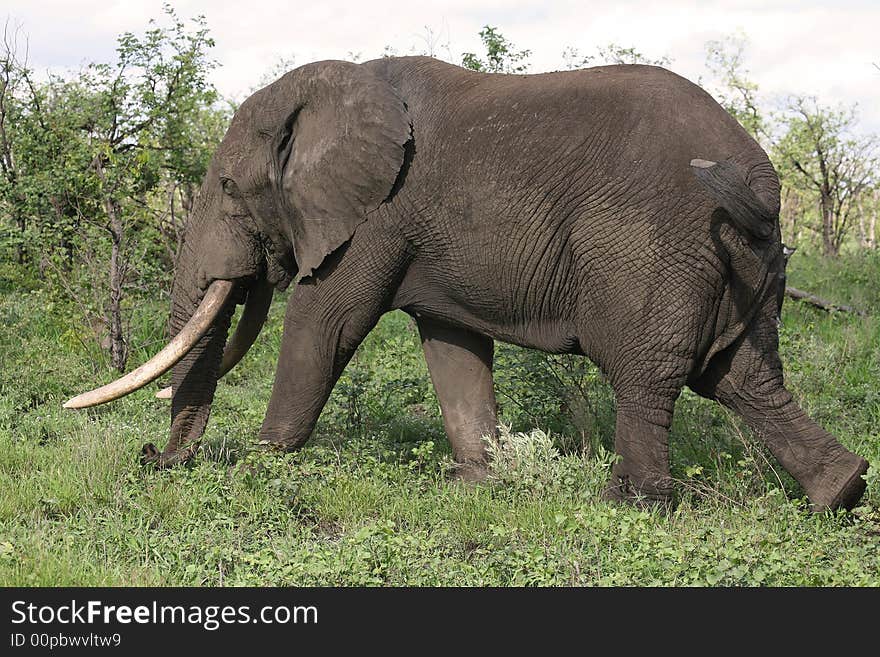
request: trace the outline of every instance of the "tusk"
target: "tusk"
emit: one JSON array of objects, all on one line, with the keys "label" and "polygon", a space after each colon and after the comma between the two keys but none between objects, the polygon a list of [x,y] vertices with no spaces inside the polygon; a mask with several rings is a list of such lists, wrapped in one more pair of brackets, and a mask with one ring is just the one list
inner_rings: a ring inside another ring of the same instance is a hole
[{"label": "tusk", "polygon": [[63,407],[69,409],[85,408],[117,399],[143,387],[169,370],[189,352],[209,329],[229,299],[235,286],[235,282],[223,280],[215,280],[209,287],[195,313],[177,335],[157,354],[146,363],[114,382],[77,396],[64,403]]},{"label": "tusk", "polygon": [[270,309],[275,288],[264,279],[256,283],[248,292],[244,309],[231,339],[224,352],[218,378],[223,376],[236,366],[253,344],[260,333]]},{"label": "tusk", "polygon": [[[249,350],[258,336],[264,324],[270,308],[275,288],[264,279],[257,282],[248,292],[245,306],[234,333],[226,347],[218,373],[218,379],[233,369]],[[156,393],[156,397],[162,399],[171,399],[173,389],[169,386]]]}]

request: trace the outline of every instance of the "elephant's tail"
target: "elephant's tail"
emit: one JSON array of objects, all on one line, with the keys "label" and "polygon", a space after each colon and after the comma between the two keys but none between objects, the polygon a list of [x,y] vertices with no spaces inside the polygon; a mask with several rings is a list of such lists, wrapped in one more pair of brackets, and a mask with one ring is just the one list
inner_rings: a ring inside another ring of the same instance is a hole
[{"label": "elephant's tail", "polygon": [[[722,300],[722,307],[727,309],[718,319],[720,330],[703,358],[700,373],[704,372],[715,355],[730,346],[745,330],[761,306],[761,301],[779,288],[774,284],[779,280],[771,269],[777,255],[781,250],[781,242],[773,242],[777,216],[755,192],[732,163],[694,159],[690,163],[699,182],[721,206],[734,224],[737,230],[747,241],[751,248],[740,248],[740,241],[724,235],[718,236],[730,259],[731,275]],[[733,285],[732,280],[737,280],[739,284]]]},{"label": "elephant's tail", "polygon": [[749,186],[734,165],[728,162],[715,162],[694,158],[690,163],[699,182],[706,188],[725,210],[739,229],[754,240],[765,242],[771,238],[774,232],[775,216]]}]

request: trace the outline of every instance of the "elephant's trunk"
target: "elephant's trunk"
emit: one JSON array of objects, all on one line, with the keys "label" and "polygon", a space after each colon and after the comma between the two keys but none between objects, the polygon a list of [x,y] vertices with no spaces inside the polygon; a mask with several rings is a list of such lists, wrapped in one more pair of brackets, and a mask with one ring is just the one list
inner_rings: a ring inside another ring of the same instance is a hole
[{"label": "elephant's trunk", "polygon": [[[260,278],[248,291],[244,309],[235,331],[224,351],[217,375],[218,379],[222,377],[237,365],[251,347],[261,331],[267,317],[273,296],[274,288],[265,278]],[[173,392],[171,385],[156,393],[156,398],[171,399]]]},{"label": "elephant's trunk", "polygon": [[[216,315],[216,319],[191,350],[172,369],[172,386],[175,394],[172,399],[170,439],[163,453],[159,456],[151,445],[145,446],[144,455],[146,460],[158,459],[161,465],[170,465],[187,459],[195,452],[207,424],[218,378],[218,371],[235,303],[234,295],[230,295],[222,310]],[[173,337],[185,327],[201,301],[201,293],[194,270],[195,259],[188,252],[186,241],[175,276],[172,297],[170,332]],[[198,240],[186,240],[191,244]]]}]

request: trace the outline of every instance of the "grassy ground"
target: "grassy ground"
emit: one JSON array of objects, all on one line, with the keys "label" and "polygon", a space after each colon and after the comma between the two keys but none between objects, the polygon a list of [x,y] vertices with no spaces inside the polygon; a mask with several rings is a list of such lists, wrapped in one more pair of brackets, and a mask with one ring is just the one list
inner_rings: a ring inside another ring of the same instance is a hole
[{"label": "grassy ground", "polygon": [[[113,377],[93,338],[77,322],[75,312],[37,289],[24,294],[0,272],[0,585],[880,585],[880,475],[872,467],[866,501],[854,514],[812,515],[805,510],[802,492],[730,414],[686,391],[677,406],[670,448],[679,504],[669,517],[601,503],[598,498],[610,468],[614,401],[598,373],[582,359],[555,358],[500,345],[497,369],[502,418],[511,426],[498,450],[494,483],[471,489],[446,481],[449,451],[413,326],[403,314],[387,315],[365,343],[339,383],[310,444],[296,455],[266,457],[260,474],[242,474],[233,468],[253,441],[267,404],[282,327],[283,302],[276,300],[269,323],[251,354],[221,382],[204,446],[192,467],[150,474],[138,467],[137,452],[145,441],[165,442],[169,407],[146,389],[114,404],[80,412],[63,411],[60,404],[71,395]],[[798,254],[790,265],[790,284],[870,311],[870,317],[824,313],[790,301],[785,307],[781,346],[790,386],[811,415],[875,465],[880,461],[880,259],[874,255],[830,263]],[[134,366],[160,342],[166,309],[159,302],[140,305],[133,323],[140,350],[131,357]]]}]

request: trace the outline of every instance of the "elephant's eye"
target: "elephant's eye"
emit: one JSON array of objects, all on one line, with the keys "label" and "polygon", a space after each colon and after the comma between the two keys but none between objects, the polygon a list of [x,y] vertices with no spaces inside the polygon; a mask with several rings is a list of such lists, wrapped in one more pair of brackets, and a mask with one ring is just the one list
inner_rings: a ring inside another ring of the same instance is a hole
[{"label": "elephant's eye", "polygon": [[236,192],[236,187],[234,181],[229,178],[221,178],[221,182],[222,188],[225,194],[232,195]]}]

